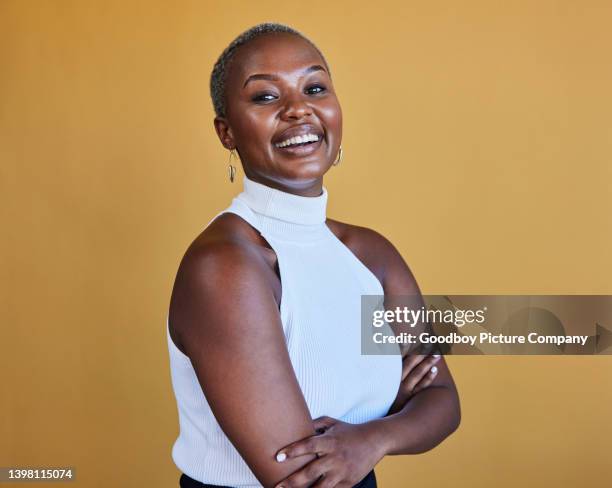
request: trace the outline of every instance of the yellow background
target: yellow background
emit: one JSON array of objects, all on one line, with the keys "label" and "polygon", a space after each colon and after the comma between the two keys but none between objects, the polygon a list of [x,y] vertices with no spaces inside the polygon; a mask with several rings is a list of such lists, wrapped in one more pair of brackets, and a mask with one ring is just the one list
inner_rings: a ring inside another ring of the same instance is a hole
[{"label": "yellow background", "polygon": [[[165,321],[172,283],[182,252],[214,214],[227,206],[241,184],[227,182],[227,155],[214,134],[208,87],[210,69],[223,48],[241,31],[262,20],[288,23],[312,38],[328,57],[344,113],[344,162],[327,176],[330,217],[375,228],[392,240],[413,270],[424,293],[612,294],[612,197],[612,63],[612,5],[607,1],[433,2],[101,1],[1,0],[0,5],[0,159],[2,378],[0,465],[67,465],[76,467],[79,487],[178,487],[178,473],[169,454],[179,426],[168,368]],[[386,458],[377,468],[380,488],[459,486],[604,486],[612,477],[611,449],[612,365],[610,356],[592,357],[448,357],[462,399],[463,417],[460,429],[436,449],[423,455]]]}]

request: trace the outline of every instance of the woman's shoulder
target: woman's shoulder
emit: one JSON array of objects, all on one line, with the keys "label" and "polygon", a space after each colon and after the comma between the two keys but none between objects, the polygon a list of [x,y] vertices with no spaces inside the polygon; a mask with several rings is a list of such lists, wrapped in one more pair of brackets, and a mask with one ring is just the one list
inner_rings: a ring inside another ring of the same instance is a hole
[{"label": "woman's shoulder", "polygon": [[[259,233],[239,217],[230,213],[223,213],[212,221],[189,245],[179,264],[172,291],[170,305],[170,334],[178,348],[184,352],[183,341],[192,332],[188,332],[195,316],[217,317],[223,322],[223,314],[230,309],[236,309],[241,302],[247,307],[251,306],[249,300],[263,296],[279,303],[280,299],[280,290],[272,263],[274,257],[268,253]],[[236,298],[247,296],[246,301]],[[215,320],[206,322],[212,326]]]},{"label": "woman's shoulder", "polygon": [[188,252],[194,250],[209,247],[213,244],[226,243],[245,244],[249,244],[249,241],[253,241],[254,235],[258,233],[240,217],[238,215],[228,212],[224,212],[215,217],[193,240],[187,250]]},{"label": "woman's shoulder", "polygon": [[394,248],[390,241],[384,236],[376,230],[366,227],[339,221],[332,219],[327,219],[328,226],[337,237],[347,244],[347,242],[359,246],[367,247],[373,250],[377,250],[387,252]]},{"label": "woman's shoulder", "polygon": [[376,230],[366,227],[328,219],[327,224],[330,229],[377,277],[385,289],[385,293],[404,293],[418,288],[415,279],[406,262],[398,250],[389,239]]},{"label": "woman's shoulder", "polygon": [[185,281],[201,281],[207,284],[214,283],[218,286],[225,284],[234,284],[242,280],[246,280],[255,275],[260,276],[259,284],[270,284],[274,289],[274,269],[276,262],[275,254],[257,231],[237,215],[230,213],[223,213],[214,219],[192,242],[188,247],[179,265],[175,287]]},{"label": "woman's shoulder", "polygon": [[347,246],[356,256],[359,259],[372,271],[383,284],[386,272],[388,268],[389,264],[393,262],[393,255],[398,252],[388,239],[376,230],[366,227],[347,223],[336,220],[328,219],[326,223],[330,229],[343,244]]}]

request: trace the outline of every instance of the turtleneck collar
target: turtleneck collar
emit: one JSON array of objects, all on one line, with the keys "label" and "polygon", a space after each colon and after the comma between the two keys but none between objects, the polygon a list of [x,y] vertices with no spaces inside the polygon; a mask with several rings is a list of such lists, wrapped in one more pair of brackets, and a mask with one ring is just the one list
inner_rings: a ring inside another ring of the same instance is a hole
[{"label": "turtleneck collar", "polygon": [[326,211],[328,195],[327,190],[323,187],[321,195],[314,197],[299,196],[276,189],[251,180],[247,176],[243,176],[243,191],[239,196],[254,212],[286,222],[304,225],[323,224],[326,220]]}]

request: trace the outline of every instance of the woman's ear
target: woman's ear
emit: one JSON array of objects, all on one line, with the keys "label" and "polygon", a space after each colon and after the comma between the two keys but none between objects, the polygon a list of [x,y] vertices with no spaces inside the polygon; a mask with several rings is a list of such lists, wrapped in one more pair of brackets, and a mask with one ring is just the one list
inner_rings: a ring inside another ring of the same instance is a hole
[{"label": "woman's ear", "polygon": [[215,130],[223,146],[227,149],[233,149],[236,147],[234,139],[232,133],[231,129],[228,124],[226,119],[222,117],[215,117],[214,124]]}]

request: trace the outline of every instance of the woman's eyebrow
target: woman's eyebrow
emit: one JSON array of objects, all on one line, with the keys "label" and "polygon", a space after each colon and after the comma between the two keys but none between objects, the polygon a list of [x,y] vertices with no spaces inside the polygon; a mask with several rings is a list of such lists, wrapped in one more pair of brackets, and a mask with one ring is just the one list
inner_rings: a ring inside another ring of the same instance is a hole
[{"label": "woman's eyebrow", "polygon": [[[253,74],[248,77],[244,83],[243,88],[251,81],[260,79],[263,80],[277,81],[278,77],[274,75],[270,74]],[[305,75],[315,71],[320,71],[318,70],[327,71],[324,67],[320,65],[313,65],[303,70],[302,74]]]}]

